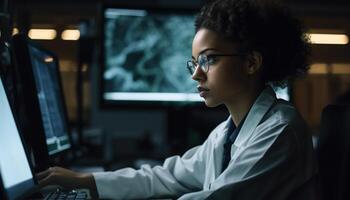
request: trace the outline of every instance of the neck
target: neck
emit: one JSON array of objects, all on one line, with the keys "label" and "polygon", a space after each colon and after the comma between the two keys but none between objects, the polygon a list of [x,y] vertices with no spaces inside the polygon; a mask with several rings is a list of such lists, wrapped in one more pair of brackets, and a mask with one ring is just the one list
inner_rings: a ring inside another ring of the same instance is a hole
[{"label": "neck", "polygon": [[238,95],[240,96],[235,98],[230,102],[225,104],[230,114],[233,121],[233,122],[236,126],[237,127],[242,120],[246,115],[254,103],[257,98],[264,88],[264,86],[260,86],[262,87],[256,87],[249,90],[246,90]]}]

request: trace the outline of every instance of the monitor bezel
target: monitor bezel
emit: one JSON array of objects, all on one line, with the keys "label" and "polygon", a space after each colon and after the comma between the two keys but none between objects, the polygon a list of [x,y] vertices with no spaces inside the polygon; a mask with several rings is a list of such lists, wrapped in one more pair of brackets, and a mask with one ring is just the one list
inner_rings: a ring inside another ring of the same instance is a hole
[{"label": "monitor bezel", "polygon": [[[106,67],[105,60],[105,56],[106,56],[104,43],[105,39],[105,11],[108,9],[119,9],[140,10],[144,10],[148,12],[155,13],[163,13],[167,14],[172,13],[182,15],[196,15],[199,11],[198,7],[168,7],[152,5],[141,5],[143,6],[128,5],[106,4],[102,6],[101,16],[102,14],[102,21],[100,30],[101,40],[99,47],[101,53],[99,57],[100,64],[101,62],[101,67],[98,68],[98,104],[102,110],[107,109],[116,108],[120,110],[141,109],[164,110],[164,108],[183,107],[204,107],[204,101],[158,101],[146,100],[142,101],[130,100],[106,100],[104,97],[104,89],[105,85],[103,77],[104,72]],[[192,29],[195,29],[194,25]]]},{"label": "monitor bezel", "polygon": [[0,198],[6,200],[7,200],[7,198],[4,191],[4,187],[2,181],[1,170],[0,172],[0,181],[1,179],[0,184]]},{"label": "monitor bezel", "polygon": [[[7,189],[5,187],[2,181],[2,177],[0,177],[1,180],[1,186],[3,190],[3,196],[7,197],[8,200],[15,199],[19,199],[27,197],[31,194],[37,190],[37,182],[35,178],[34,177],[34,169],[29,158],[29,151],[24,139],[23,132],[20,127],[18,122],[19,120],[13,109],[13,106],[10,101],[8,88],[4,80],[5,76],[0,69],[0,81],[1,81],[4,88],[6,97],[8,101],[13,118],[24,150],[26,158],[31,172],[32,178],[23,182],[19,184],[17,184]],[[9,196],[9,195],[7,190],[11,190],[11,193],[15,193],[15,196]],[[23,191],[19,194],[18,195],[18,191]],[[0,176],[1,176],[1,170],[0,172]]]},{"label": "monitor bezel", "polygon": [[[64,154],[72,150],[73,146],[72,141],[71,130],[68,121],[68,117],[66,104],[63,91],[61,75],[59,69],[58,57],[52,52],[44,48],[30,39],[26,36],[22,34],[18,34],[13,37],[15,47],[15,51],[17,56],[21,56],[17,60],[19,67],[19,72],[21,81],[25,82],[23,90],[27,102],[26,103],[28,108],[27,113],[29,112],[33,119],[31,119],[37,126],[38,135],[33,134],[34,137],[38,137],[41,145],[44,139],[45,146],[40,150],[46,152],[48,165],[53,162],[59,157]],[[37,88],[36,84],[29,51],[30,53],[29,45],[39,50],[44,52],[52,57],[53,61],[56,66],[56,74],[57,74],[59,90],[61,98],[60,100],[64,108],[63,111],[63,119],[67,129],[68,136],[68,140],[70,144],[70,147],[62,150],[51,155],[48,150],[47,141],[42,119],[39,101],[37,95]],[[28,102],[28,97],[30,99]]]}]

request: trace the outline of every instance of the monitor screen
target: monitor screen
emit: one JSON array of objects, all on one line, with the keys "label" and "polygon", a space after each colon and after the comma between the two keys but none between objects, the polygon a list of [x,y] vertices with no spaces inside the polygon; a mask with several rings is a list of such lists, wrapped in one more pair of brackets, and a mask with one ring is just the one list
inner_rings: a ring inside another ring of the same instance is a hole
[{"label": "monitor screen", "polygon": [[20,197],[33,188],[35,184],[33,180],[33,176],[25,151],[14,117],[6,94],[2,79],[0,77],[0,105],[1,109],[0,116],[1,127],[0,136],[0,163],[1,181],[4,188],[6,196],[10,199],[16,199]]},{"label": "monitor screen", "polygon": [[145,10],[108,8],[104,10],[103,49],[103,54],[102,89],[102,100],[109,102],[114,101],[143,102],[147,101],[184,102],[192,102],[203,101],[196,92],[196,83],[192,79],[186,67],[186,61],[191,59],[191,47],[194,34],[194,14],[188,13],[170,12]]},{"label": "monitor screen", "polygon": [[65,108],[60,79],[57,59],[50,53],[42,49],[28,43],[29,54],[36,87],[37,96],[39,101],[41,116],[46,137],[46,141],[48,146],[48,150],[50,155],[70,148],[70,144],[68,134],[68,127],[65,114]]}]

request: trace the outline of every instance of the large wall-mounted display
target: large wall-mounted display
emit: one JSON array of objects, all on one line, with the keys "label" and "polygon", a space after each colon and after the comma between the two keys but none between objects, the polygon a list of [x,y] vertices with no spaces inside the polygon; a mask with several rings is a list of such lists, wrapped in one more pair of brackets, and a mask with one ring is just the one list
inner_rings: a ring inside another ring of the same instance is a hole
[{"label": "large wall-mounted display", "polygon": [[186,68],[186,61],[191,59],[191,47],[194,34],[194,14],[164,11],[158,11],[108,8],[104,10],[103,49],[103,53],[102,88],[102,100],[107,101],[125,101],[129,102],[160,101],[171,102],[198,101],[202,101],[198,94],[196,87],[196,82],[192,80]]}]

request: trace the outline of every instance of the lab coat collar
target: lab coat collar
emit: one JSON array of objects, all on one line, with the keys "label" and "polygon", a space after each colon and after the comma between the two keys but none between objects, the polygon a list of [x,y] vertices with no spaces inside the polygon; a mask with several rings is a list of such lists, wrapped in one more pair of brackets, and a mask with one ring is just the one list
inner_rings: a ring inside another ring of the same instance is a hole
[{"label": "lab coat collar", "polygon": [[[237,148],[239,147],[246,141],[250,138],[253,132],[263,117],[274,103],[276,99],[276,96],[274,90],[269,86],[267,86],[261,93],[255,101],[253,105],[246,116],[246,119],[245,119],[236,139],[233,145]],[[230,116],[228,120],[231,120],[231,116]],[[231,154],[232,156],[232,151]]]},{"label": "lab coat collar", "polygon": [[[275,93],[271,87],[267,86],[261,93],[255,101],[249,112],[247,114],[236,139],[234,143],[231,148],[231,158],[235,154],[236,150],[245,142],[250,138],[253,132],[257,126],[269,109],[272,106],[276,99]],[[215,170],[214,179],[220,175],[221,173],[223,154],[223,146],[226,140],[221,138],[216,144],[217,147],[214,151],[218,151],[215,160],[216,165],[215,166]],[[225,122],[225,126],[223,128],[222,132],[227,133],[230,120],[233,121],[230,115]],[[227,138],[224,135],[223,138]]]}]

